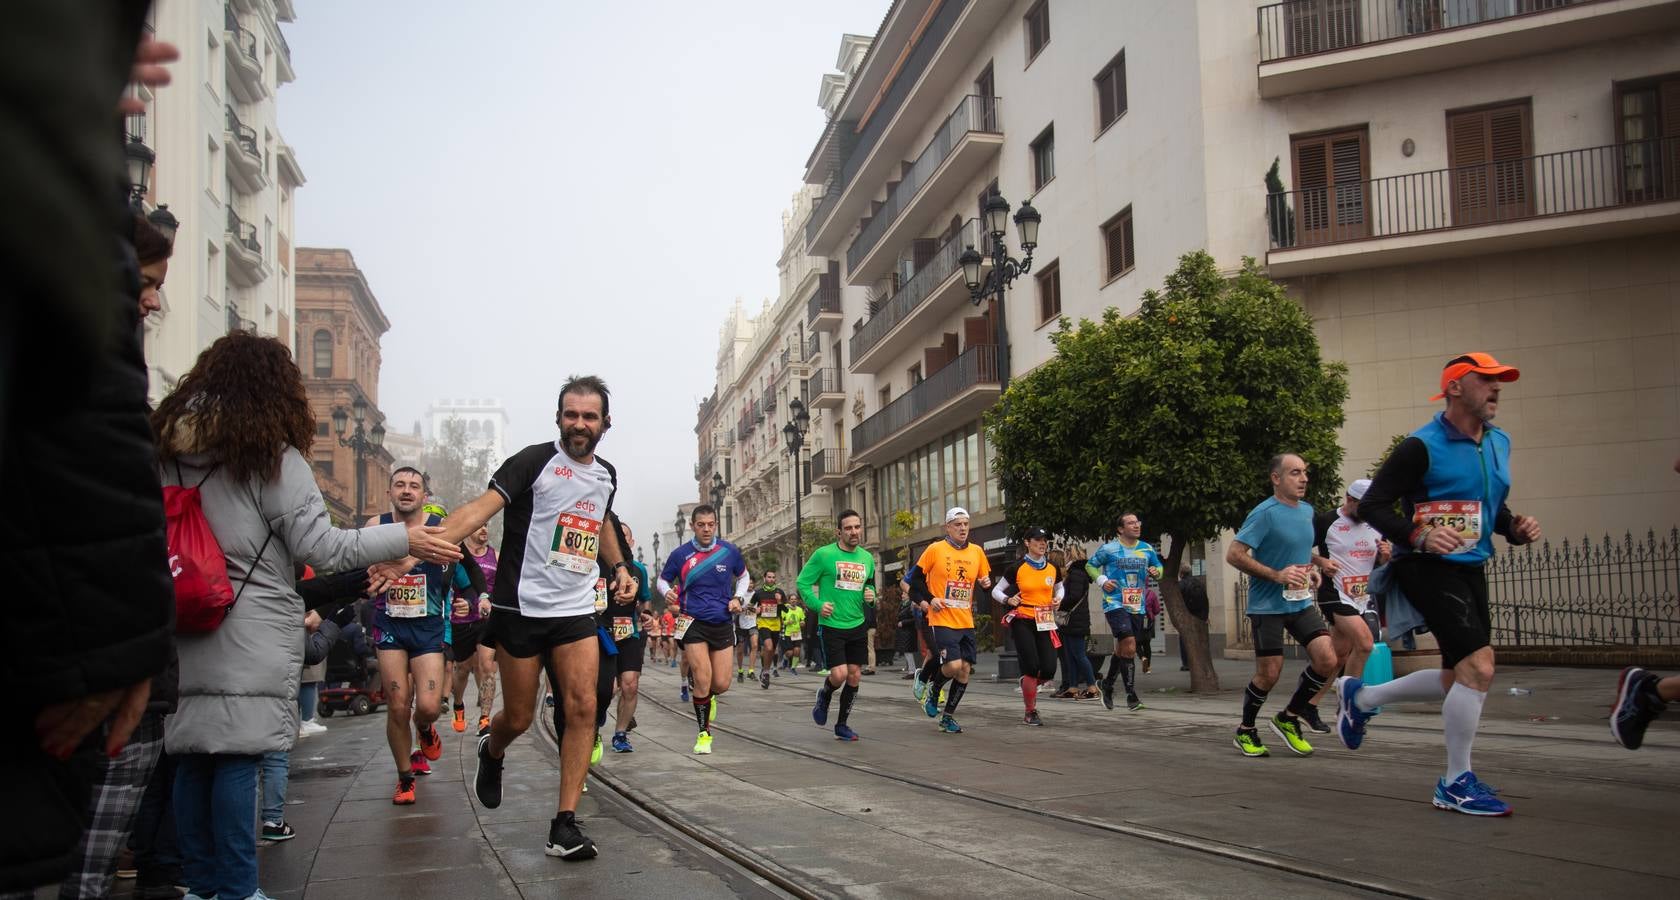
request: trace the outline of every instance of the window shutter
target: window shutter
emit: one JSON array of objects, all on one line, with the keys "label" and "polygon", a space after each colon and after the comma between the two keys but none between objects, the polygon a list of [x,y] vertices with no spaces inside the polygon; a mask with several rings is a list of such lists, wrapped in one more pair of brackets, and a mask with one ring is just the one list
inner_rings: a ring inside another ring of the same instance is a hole
[{"label": "window shutter", "polygon": [[1510,107],[1489,112],[1490,157],[1493,162],[1496,219],[1506,219],[1532,215],[1529,181],[1528,111],[1526,107]]},{"label": "window shutter", "polygon": [[1680,79],[1671,79],[1661,83],[1658,89],[1660,151],[1652,156],[1660,159],[1662,198],[1680,197]]},{"label": "window shutter", "polygon": [[1127,209],[1104,226],[1104,233],[1106,252],[1106,278],[1111,281],[1134,266],[1134,236],[1131,210]]},{"label": "window shutter", "polygon": [[1352,135],[1334,138],[1330,142],[1333,188],[1336,206],[1335,231],[1338,240],[1363,238],[1367,236],[1365,209],[1366,175],[1364,169],[1364,148],[1362,136]]},{"label": "window shutter", "polygon": [[1489,212],[1488,181],[1485,165],[1488,161],[1488,155],[1485,112],[1453,114],[1449,119],[1449,162],[1454,211],[1453,224],[1471,224],[1487,220]]},{"label": "window shutter", "polygon": [[1448,120],[1450,178],[1453,196],[1453,225],[1479,224],[1531,215],[1533,211],[1531,160],[1531,129],[1528,105],[1516,105],[1451,114]]},{"label": "window shutter", "polygon": [[1115,117],[1111,111],[1114,107],[1114,83],[1111,72],[1104,72],[1098,79],[1099,119],[1100,127],[1105,127],[1113,121]]},{"label": "window shutter", "polygon": [[1328,206],[1328,190],[1330,183],[1330,173],[1328,157],[1328,142],[1323,139],[1297,141],[1295,145],[1295,176],[1299,196],[1297,225],[1302,234],[1297,242],[1306,245],[1326,242],[1329,223]]}]

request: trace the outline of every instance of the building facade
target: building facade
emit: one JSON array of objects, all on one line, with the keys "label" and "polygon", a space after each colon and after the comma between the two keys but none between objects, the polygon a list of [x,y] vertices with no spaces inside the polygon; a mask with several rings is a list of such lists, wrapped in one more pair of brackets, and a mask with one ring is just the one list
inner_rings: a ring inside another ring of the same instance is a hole
[{"label": "building facade", "polygon": [[129,139],[144,142],[157,156],[147,203],[167,205],[180,222],[161,310],[147,318],[144,337],[153,402],[167,393],[213,340],[232,330],[242,329],[292,342],[295,318],[294,252],[292,246],[294,193],[306,180],[296,155],[277,127],[277,92],[296,77],[280,25],[295,20],[292,0],[158,0],[151,13],[155,37],[178,46],[182,57],[170,67],[174,83],[153,93],[140,89],[148,112],[128,119]]},{"label": "building facade", "polygon": [[426,413],[427,438],[433,441],[441,440],[446,424],[453,419],[459,419],[464,429],[469,452],[488,452],[492,471],[508,456],[506,443],[509,420],[506,410],[498,398],[443,398],[431,404]]},{"label": "building facade", "polygon": [[[967,506],[986,546],[1001,545],[1004,522],[980,415],[999,397],[998,309],[972,304],[957,260],[966,248],[988,249],[977,219],[988,194],[1031,203],[1043,216],[1031,274],[1016,281],[1003,311],[1009,372],[1017,377],[1049,359],[1059,317],[1098,319],[1110,307],[1129,315],[1189,250],[1206,249],[1229,272],[1253,256],[1314,316],[1325,356],[1350,366],[1342,482],[1363,475],[1393,437],[1425,422],[1444,361],[1470,348],[1489,351],[1524,371],[1505,396],[1499,421],[1518,447],[1512,507],[1541,517],[1553,535],[1597,535],[1673,528],[1680,490],[1671,468],[1680,436],[1680,6],[1675,0],[1359,0],[1067,2],[1060,0],[895,0],[873,38],[843,37],[838,72],[823,76],[819,99],[830,118],[810,157],[805,180],[821,192],[804,230],[805,253],[828,262],[804,321],[825,366],[837,374],[844,442],[830,490],[863,511],[891,572],[897,540],[879,543],[896,511],[911,513],[910,550],[936,538],[945,507]],[[1238,628],[1233,572],[1219,562],[1207,567],[1216,645]],[[1219,560],[1219,541],[1190,555]]]},{"label": "building facade", "polygon": [[[318,427],[310,459],[330,513],[338,522],[361,524],[370,510],[381,510],[394,461],[388,444],[364,453],[359,470],[355,451],[341,444],[332,418],[335,410],[353,411],[358,401],[366,406],[362,424],[365,432],[385,422],[379,407],[380,338],[391,326],[349,249],[296,248],[297,278],[297,333],[294,340],[301,354],[300,366]],[[361,479],[362,507],[357,509],[357,477]],[[357,424],[352,416],[346,431],[353,432]]]}]

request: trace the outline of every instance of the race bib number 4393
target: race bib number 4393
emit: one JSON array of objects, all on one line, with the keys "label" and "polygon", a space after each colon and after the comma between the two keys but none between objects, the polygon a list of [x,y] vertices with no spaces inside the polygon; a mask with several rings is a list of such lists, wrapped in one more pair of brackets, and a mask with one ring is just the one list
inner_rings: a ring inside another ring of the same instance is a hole
[{"label": "race bib number 4393", "polygon": [[560,515],[557,520],[548,561],[550,566],[558,566],[574,573],[586,574],[596,572],[601,526],[601,521],[568,512]]},{"label": "race bib number 4393", "polygon": [[1445,500],[1420,503],[1415,507],[1414,520],[1417,524],[1446,528],[1458,534],[1467,543],[1473,544],[1480,541],[1483,531],[1482,505],[1480,501]]}]

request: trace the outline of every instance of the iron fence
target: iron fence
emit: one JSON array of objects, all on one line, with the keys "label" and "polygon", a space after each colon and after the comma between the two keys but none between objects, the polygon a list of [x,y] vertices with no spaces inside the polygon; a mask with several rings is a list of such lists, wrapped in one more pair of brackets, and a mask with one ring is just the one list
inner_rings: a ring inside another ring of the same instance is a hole
[{"label": "iron fence", "polygon": [[1289,0],[1260,7],[1257,11],[1262,63],[1303,56],[1476,25],[1485,22],[1533,14],[1587,2],[1591,0],[1392,0],[1388,3],[1359,0]]},{"label": "iron fence", "polygon": [[1487,564],[1494,645],[1500,647],[1680,646],[1680,528],[1659,537],[1653,530],[1640,540],[1627,533],[1619,541],[1607,535],[1600,540],[1531,545],[1499,554]]}]

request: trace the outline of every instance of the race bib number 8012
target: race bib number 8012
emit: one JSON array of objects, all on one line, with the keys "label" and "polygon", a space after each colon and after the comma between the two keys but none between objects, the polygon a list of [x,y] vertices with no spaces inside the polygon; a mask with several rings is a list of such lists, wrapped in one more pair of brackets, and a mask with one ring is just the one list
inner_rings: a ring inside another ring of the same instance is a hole
[{"label": "race bib number 8012", "polygon": [[557,519],[548,564],[581,574],[594,573],[597,569],[596,559],[598,554],[601,525],[601,521],[572,513],[563,513]]}]

